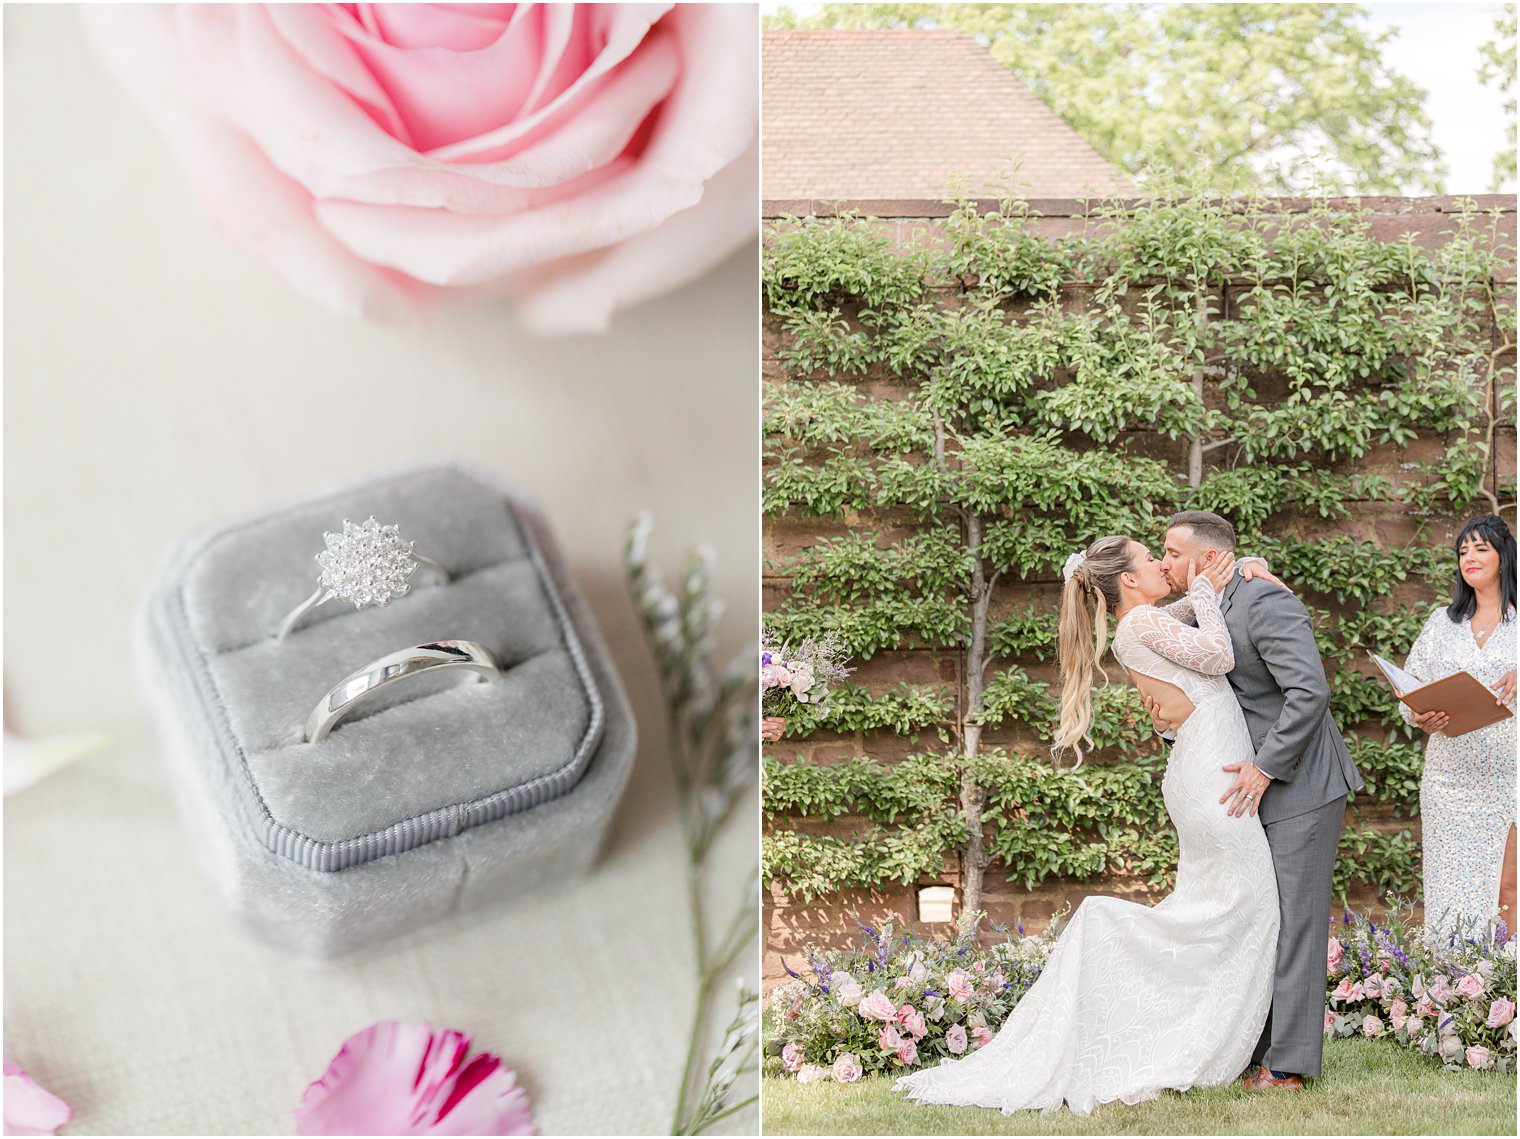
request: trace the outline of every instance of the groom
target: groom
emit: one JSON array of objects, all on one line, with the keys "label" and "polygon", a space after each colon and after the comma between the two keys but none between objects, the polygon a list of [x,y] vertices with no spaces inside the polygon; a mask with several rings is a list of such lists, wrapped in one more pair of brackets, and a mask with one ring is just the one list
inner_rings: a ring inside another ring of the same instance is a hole
[{"label": "groom", "polygon": [[[1327,938],[1335,856],[1348,794],[1364,785],[1328,712],[1329,690],[1307,610],[1291,592],[1265,579],[1246,580],[1237,572],[1221,592],[1220,605],[1231,638],[1235,664],[1228,677],[1243,712],[1256,752],[1255,761],[1225,766],[1237,777],[1220,801],[1231,815],[1259,814],[1271,850],[1281,911],[1272,1005],[1244,1082],[1252,1089],[1302,1090],[1304,1077],[1319,1077],[1322,1062]],[[1181,587],[1189,559],[1201,571],[1235,548],[1235,533],[1229,521],[1209,511],[1186,511],[1172,516],[1166,532],[1162,568],[1174,586]]]}]

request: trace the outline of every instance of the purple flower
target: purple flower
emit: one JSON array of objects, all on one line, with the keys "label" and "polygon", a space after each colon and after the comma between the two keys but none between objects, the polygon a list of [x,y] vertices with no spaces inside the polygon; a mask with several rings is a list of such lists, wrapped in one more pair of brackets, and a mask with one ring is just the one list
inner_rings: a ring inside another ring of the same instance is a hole
[{"label": "purple flower", "polygon": [[771,653],[767,651],[762,653],[761,660],[762,667],[773,663],[773,657]]}]

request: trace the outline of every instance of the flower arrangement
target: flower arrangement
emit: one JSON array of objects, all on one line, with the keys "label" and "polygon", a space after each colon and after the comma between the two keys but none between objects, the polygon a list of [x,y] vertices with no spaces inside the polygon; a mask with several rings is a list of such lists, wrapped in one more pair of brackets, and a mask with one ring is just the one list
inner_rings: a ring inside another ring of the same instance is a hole
[{"label": "flower arrangement", "polygon": [[1516,944],[1501,919],[1490,930],[1468,926],[1428,937],[1398,910],[1383,924],[1349,913],[1332,923],[1328,942],[1326,1035],[1384,1037],[1438,1060],[1449,1070],[1468,1068],[1514,1073],[1516,1066]]},{"label": "flower arrangement", "polygon": [[772,647],[768,636],[763,633],[760,660],[760,676],[763,714],[767,716],[785,716],[794,704],[823,704],[829,695],[828,685],[849,675],[853,670],[844,666],[845,649],[837,633],[831,632],[822,638],[808,638],[795,647],[783,643]]},{"label": "flower arrangement", "polygon": [[853,951],[824,953],[810,948],[807,961],[809,977],[788,971],[795,979],[774,991],[769,1001],[776,1027],[766,1049],[769,1056],[779,1057],[780,1068],[805,1083],[827,1080],[851,1084],[866,1075],[928,1066],[985,1046],[1042,971],[1058,935],[1057,922],[1040,935],[1007,934],[990,947],[981,947],[976,933],[984,914],[963,915],[954,941],[925,940],[910,933],[895,934],[890,920],[878,930],[857,921],[864,933],[863,945]]}]

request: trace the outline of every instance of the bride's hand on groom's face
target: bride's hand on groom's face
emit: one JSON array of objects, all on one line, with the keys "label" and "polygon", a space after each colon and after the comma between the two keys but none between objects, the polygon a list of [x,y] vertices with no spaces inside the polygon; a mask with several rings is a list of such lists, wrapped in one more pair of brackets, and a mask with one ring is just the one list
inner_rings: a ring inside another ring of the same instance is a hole
[{"label": "bride's hand on groom's face", "polygon": [[[1207,579],[1217,592],[1222,592],[1228,584],[1232,577],[1235,565],[1235,559],[1232,553],[1222,552],[1213,564],[1202,571],[1202,575]],[[1190,586],[1192,576],[1190,571]]]}]

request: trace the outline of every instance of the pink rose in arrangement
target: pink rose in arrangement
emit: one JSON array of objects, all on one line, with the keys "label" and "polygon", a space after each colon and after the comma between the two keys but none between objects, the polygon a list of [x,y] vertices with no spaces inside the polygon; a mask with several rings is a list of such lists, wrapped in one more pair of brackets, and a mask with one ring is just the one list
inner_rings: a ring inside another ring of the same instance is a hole
[{"label": "pink rose in arrangement", "polygon": [[41,1087],[23,1070],[6,1057],[3,1061],[3,1112],[4,1134],[31,1136],[54,1135],[58,1128],[72,1120],[72,1110],[69,1104]]},{"label": "pink rose in arrangement", "polygon": [[888,1024],[883,1026],[879,1035],[879,1046],[883,1051],[894,1052],[899,1048],[904,1038],[898,1027],[894,1024]]},{"label": "pink rose in arrangement", "polygon": [[1345,952],[1345,947],[1336,937],[1330,937],[1328,947],[1328,976],[1338,976],[1342,970],[1342,964]]},{"label": "pink rose in arrangement", "polygon": [[1375,1037],[1383,1034],[1385,1027],[1383,1023],[1378,1017],[1369,1015],[1364,1018],[1362,1026],[1363,1032],[1367,1037]]},{"label": "pink rose in arrangement", "polygon": [[897,1013],[897,1006],[886,994],[884,990],[879,988],[861,1000],[858,1007],[861,1015],[867,1018],[882,1021],[892,1021]]},{"label": "pink rose in arrangement", "polygon": [[963,969],[956,969],[946,976],[947,991],[951,998],[960,1001],[970,1001],[974,995],[974,987],[969,975]]},{"label": "pink rose in arrangement", "polygon": [[1505,998],[1501,997],[1491,1003],[1485,1023],[1488,1028],[1498,1028],[1507,1025],[1514,1019],[1516,1008],[1514,1003]]},{"label": "pink rose in arrangement", "polygon": [[1453,992],[1446,977],[1437,977],[1429,987],[1429,995],[1432,1001],[1439,1005],[1445,1005],[1449,1000]]},{"label": "pink rose in arrangement", "polygon": [[1395,999],[1389,1007],[1389,1016],[1391,1025],[1395,1031],[1402,1029],[1407,1021],[1407,1003],[1401,999]]},{"label": "pink rose in arrangement", "polygon": [[989,1029],[984,1026],[975,1026],[972,1030],[975,1048],[980,1049],[990,1042],[995,1036]]},{"label": "pink rose in arrangement", "polygon": [[898,1048],[896,1054],[898,1060],[905,1065],[912,1066],[918,1062],[918,1052],[916,1040],[908,1039],[902,1042]]},{"label": "pink rose in arrangement", "polygon": [[454,293],[490,291],[514,297],[528,326],[543,331],[600,330],[616,311],[691,281],[752,240],[757,226],[757,54],[754,10],[746,5],[190,4],[134,7],[101,4],[87,10],[92,38],[110,68],[156,122],[208,211],[231,238],[305,294],[333,310],[390,320],[410,317],[425,302]]},{"label": "pink rose in arrangement", "polygon": [[1375,973],[1365,978],[1361,983],[1362,989],[1365,996],[1375,998],[1381,996],[1383,979],[1379,974]]},{"label": "pink rose in arrangement", "polygon": [[1427,997],[1422,997],[1418,1001],[1415,1007],[1415,1014],[1421,1017],[1428,1017],[1432,1015],[1436,1012],[1436,1007],[1432,1001]]},{"label": "pink rose in arrangement", "polygon": [[761,671],[762,687],[788,687],[791,682],[791,675],[784,666],[777,664],[764,666]]},{"label": "pink rose in arrangement", "polygon": [[947,1030],[945,1038],[948,1051],[953,1055],[960,1055],[966,1051],[968,1045],[967,1032],[962,1024],[954,1024]]},{"label": "pink rose in arrangement", "polygon": [[789,1042],[783,1048],[781,1054],[782,1063],[785,1070],[795,1074],[800,1070],[804,1062],[804,1049],[795,1042]]},{"label": "pink rose in arrangement", "polygon": [[309,1085],[295,1111],[297,1133],[305,1135],[535,1135],[529,1102],[513,1071],[492,1054],[481,1053],[467,1059],[471,1037],[449,1029],[435,1031],[428,1025],[386,1020],[349,1037],[321,1077]]},{"label": "pink rose in arrangement", "polygon": [[1468,1065],[1475,1069],[1487,1069],[1493,1065],[1488,1048],[1480,1046],[1474,1046],[1466,1049],[1465,1055]]},{"label": "pink rose in arrangement", "polygon": [[1327,1010],[1325,1014],[1323,1030],[1326,1035],[1333,1032],[1337,1019],[1337,1015],[1332,1011]]},{"label": "pink rose in arrangement", "polygon": [[927,1032],[924,1014],[910,1005],[904,1005],[899,1012],[898,1019],[902,1026],[915,1039],[921,1039]]},{"label": "pink rose in arrangement", "polygon": [[863,1076],[863,1068],[856,1054],[846,1052],[837,1058],[832,1068],[833,1079],[840,1083],[852,1083],[857,1081]]},{"label": "pink rose in arrangement", "polygon": [[1343,978],[1331,995],[1332,1000],[1350,1003],[1354,1003],[1363,999],[1364,991],[1361,984],[1351,982],[1349,978]]},{"label": "pink rose in arrangement", "polygon": [[1420,1017],[1411,1015],[1405,1023],[1407,1033],[1411,1037],[1417,1036],[1422,1031],[1424,1024],[1424,1020]]},{"label": "pink rose in arrangement", "polygon": [[831,1069],[823,1065],[805,1064],[797,1074],[798,1084],[809,1084],[826,1080],[831,1073]]},{"label": "pink rose in arrangement", "polygon": [[1483,995],[1486,986],[1480,976],[1469,974],[1458,981],[1456,986],[1457,992],[1466,998],[1475,999]]}]

